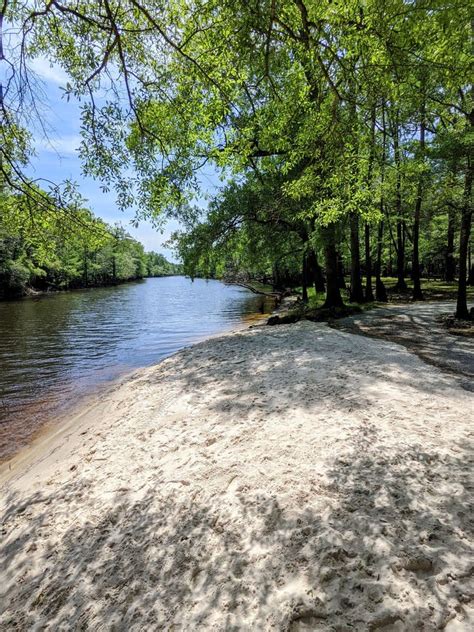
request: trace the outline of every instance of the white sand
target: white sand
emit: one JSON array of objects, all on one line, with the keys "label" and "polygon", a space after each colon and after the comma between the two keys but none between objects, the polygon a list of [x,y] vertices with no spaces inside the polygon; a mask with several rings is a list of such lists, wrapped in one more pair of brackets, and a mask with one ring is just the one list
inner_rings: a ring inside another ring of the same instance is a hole
[{"label": "white sand", "polygon": [[474,630],[469,583],[473,565],[469,540],[470,462],[469,430],[472,419],[472,394],[462,389],[454,378],[426,364],[400,346],[333,330],[324,325],[302,322],[295,325],[248,330],[204,342],[138,374],[54,435],[47,437],[17,459],[2,476],[3,526],[0,544],[0,629],[5,630],[384,630]]}]

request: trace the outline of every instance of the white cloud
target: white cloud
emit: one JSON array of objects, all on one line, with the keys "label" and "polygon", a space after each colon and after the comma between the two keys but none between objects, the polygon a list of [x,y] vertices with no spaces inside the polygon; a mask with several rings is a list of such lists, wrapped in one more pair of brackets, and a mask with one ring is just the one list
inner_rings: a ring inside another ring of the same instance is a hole
[{"label": "white cloud", "polygon": [[34,59],[29,65],[29,68],[45,81],[60,85],[64,85],[68,82],[68,77],[64,70],[55,64],[51,64],[48,60],[42,57]]},{"label": "white cloud", "polygon": [[77,156],[78,150],[81,140],[80,135],[71,135],[58,138],[45,138],[37,139],[36,144],[37,150],[58,154],[61,156]]}]

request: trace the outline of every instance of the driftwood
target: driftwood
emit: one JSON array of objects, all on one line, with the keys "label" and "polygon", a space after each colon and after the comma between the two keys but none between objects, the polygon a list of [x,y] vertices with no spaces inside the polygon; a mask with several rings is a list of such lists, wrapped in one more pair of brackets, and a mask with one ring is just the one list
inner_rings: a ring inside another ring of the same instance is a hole
[{"label": "driftwood", "polygon": [[286,296],[287,296],[293,293],[287,289],[280,291],[274,291],[270,292],[258,289],[250,284],[241,281],[231,280],[225,280],[225,283],[230,284],[237,285],[245,288],[251,291],[256,294],[258,294],[272,298],[279,302]]}]

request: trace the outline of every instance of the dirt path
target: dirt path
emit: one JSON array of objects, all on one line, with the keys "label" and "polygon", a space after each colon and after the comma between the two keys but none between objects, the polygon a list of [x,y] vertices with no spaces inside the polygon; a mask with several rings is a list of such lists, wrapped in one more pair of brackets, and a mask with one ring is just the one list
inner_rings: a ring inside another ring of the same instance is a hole
[{"label": "dirt path", "polygon": [[455,312],[455,302],[451,301],[423,302],[413,304],[393,305],[378,308],[334,322],[333,327],[340,330],[382,339],[401,344],[427,362],[461,377],[460,383],[465,389],[474,390],[474,338],[451,333],[439,320],[439,316],[451,314]]},{"label": "dirt path", "polygon": [[272,328],[262,327],[206,341],[142,372],[97,404],[62,435],[52,438],[5,474],[1,482],[3,523],[0,544],[0,629],[5,630],[201,630],[356,631],[473,630],[472,593],[472,451],[470,446],[473,396],[453,376],[425,363],[399,345],[331,329],[325,324],[301,322]]}]

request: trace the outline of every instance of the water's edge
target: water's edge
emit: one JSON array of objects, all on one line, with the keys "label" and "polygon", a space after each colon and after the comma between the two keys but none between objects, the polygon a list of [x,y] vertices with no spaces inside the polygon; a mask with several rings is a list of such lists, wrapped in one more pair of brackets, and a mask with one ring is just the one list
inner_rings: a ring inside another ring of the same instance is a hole
[{"label": "water's edge", "polygon": [[28,464],[39,455],[46,455],[49,449],[56,451],[59,438],[75,433],[81,433],[83,420],[90,422],[89,416],[95,409],[98,414],[100,423],[100,405],[110,402],[113,395],[129,383],[144,376],[165,361],[185,352],[196,345],[209,340],[233,335],[250,328],[264,326],[268,315],[256,314],[253,318],[246,322],[224,331],[206,336],[177,350],[154,364],[135,369],[107,383],[97,387],[74,402],[55,419],[50,419],[41,425],[31,436],[28,442],[20,446],[5,459],[0,459],[0,486],[6,483],[13,473],[17,476],[26,473]]},{"label": "water's edge", "polygon": [[[135,288],[113,290],[74,293],[73,301],[65,292],[58,301],[50,295],[36,302],[22,300],[22,307],[15,301],[13,312],[13,334],[8,330],[8,320],[0,324],[0,335],[4,334],[7,344],[0,356],[0,374],[0,463],[8,462],[16,453],[46,431],[74,415],[89,403],[115,389],[141,369],[155,365],[186,347],[217,335],[244,328],[265,318],[272,309],[256,309],[257,304],[248,291],[231,289],[217,281],[210,284],[198,283],[187,297],[188,286],[182,277],[161,277],[139,284]],[[156,303],[156,288],[163,289],[181,285],[181,297],[177,292]],[[79,305],[79,316],[66,312],[66,321],[62,320],[64,304]],[[8,387],[15,396],[21,397],[24,390],[28,399],[14,408],[15,399],[8,398]],[[37,321],[32,328],[25,314],[33,313]],[[110,329],[117,338],[117,342],[108,340]],[[50,363],[53,379],[48,382],[48,372]],[[27,379],[24,387],[14,380]],[[40,344],[37,337],[42,335],[46,342]],[[3,302],[3,315],[9,306]],[[52,333],[47,329],[53,323]],[[26,340],[28,332],[32,340]]]}]

